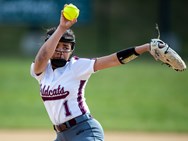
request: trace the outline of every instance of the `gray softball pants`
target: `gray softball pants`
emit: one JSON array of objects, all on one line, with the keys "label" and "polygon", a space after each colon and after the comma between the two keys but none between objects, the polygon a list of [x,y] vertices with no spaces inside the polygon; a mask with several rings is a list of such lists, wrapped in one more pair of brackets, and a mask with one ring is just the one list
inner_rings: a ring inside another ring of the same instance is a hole
[{"label": "gray softball pants", "polygon": [[73,126],[62,132],[55,132],[57,133],[57,137],[55,141],[104,141],[104,134],[103,129],[99,122],[93,118],[90,118]]}]

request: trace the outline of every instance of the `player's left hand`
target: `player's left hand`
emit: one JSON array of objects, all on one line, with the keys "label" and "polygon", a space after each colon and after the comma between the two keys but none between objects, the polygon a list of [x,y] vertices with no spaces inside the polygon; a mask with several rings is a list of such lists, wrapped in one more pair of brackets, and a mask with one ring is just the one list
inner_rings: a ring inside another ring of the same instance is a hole
[{"label": "player's left hand", "polygon": [[170,46],[161,40],[159,39],[151,39],[150,46],[150,53],[156,60],[160,60],[161,61],[165,64],[166,64],[173,69],[177,71],[182,71],[186,69],[186,65],[185,63],[179,55],[171,48],[170,47]]}]

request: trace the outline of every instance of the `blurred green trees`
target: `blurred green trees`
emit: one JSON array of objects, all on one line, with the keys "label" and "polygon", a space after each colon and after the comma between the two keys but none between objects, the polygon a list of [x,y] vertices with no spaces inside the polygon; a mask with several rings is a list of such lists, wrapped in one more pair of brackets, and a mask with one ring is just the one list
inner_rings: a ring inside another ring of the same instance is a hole
[{"label": "blurred green trees", "polygon": [[[118,0],[114,1],[110,0],[96,0],[91,2],[91,9],[90,20],[85,23],[79,23],[79,18],[77,24],[73,26],[76,35],[77,45],[76,53],[78,56],[82,55],[86,57],[105,55],[127,47],[141,44],[147,42],[149,42],[151,38],[157,37],[157,33],[155,29],[155,24],[158,23],[161,31],[161,39],[169,43],[177,52],[181,54],[184,59],[187,59],[188,49],[186,46],[188,46],[187,33],[188,18],[188,14],[186,11],[186,6],[188,5],[188,1],[164,0],[153,0],[155,1],[145,0],[140,1],[138,0]],[[14,25],[13,20],[11,24],[4,24],[0,23],[0,56],[26,56],[33,57],[38,49],[44,41],[45,30],[52,26],[56,26],[59,24],[49,25],[35,25],[29,26],[26,24],[18,25]],[[80,8],[81,12],[83,10]]]}]

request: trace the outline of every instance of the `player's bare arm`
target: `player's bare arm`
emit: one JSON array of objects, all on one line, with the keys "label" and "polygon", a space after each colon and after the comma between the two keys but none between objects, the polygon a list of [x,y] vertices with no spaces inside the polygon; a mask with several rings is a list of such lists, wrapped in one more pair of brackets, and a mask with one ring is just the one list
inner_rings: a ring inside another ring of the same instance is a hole
[{"label": "player's bare arm", "polygon": [[118,66],[122,64],[128,63],[130,61],[134,59],[141,54],[146,53],[144,52],[149,52],[150,48],[150,44],[148,43],[143,45],[137,46],[133,48],[126,49],[110,55],[98,58],[96,60],[94,67],[94,71],[100,70],[116,66]]},{"label": "player's bare arm", "polygon": [[39,74],[43,72],[45,70],[48,60],[52,57],[61,37],[66,30],[70,28],[73,24],[77,22],[77,21],[75,18],[73,21],[69,21],[64,18],[64,16],[61,16],[60,21],[60,23],[53,35],[43,44],[38,53],[36,56],[35,61],[34,70],[35,74]]},{"label": "player's bare arm", "polygon": [[140,46],[135,47],[135,51],[139,54],[143,54],[143,53],[151,51],[150,50],[150,44],[148,43],[145,44]]}]

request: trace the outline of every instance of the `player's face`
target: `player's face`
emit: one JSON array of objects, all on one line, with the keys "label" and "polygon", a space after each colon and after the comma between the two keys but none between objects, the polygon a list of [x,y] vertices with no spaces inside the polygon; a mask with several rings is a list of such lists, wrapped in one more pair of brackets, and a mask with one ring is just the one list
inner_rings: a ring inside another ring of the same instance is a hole
[{"label": "player's face", "polygon": [[71,43],[59,42],[54,53],[52,57],[54,59],[63,59],[68,60],[70,56],[72,53],[71,45],[73,45]]}]

